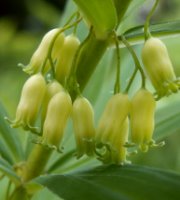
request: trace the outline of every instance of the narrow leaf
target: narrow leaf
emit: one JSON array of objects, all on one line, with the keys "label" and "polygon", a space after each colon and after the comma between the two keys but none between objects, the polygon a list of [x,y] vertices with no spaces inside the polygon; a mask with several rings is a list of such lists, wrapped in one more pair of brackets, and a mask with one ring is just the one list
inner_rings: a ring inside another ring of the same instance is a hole
[{"label": "narrow leaf", "polygon": [[161,199],[166,200],[178,200],[180,196],[180,175],[170,172],[152,168],[140,166],[130,165],[125,166],[104,166],[87,171],[72,174],[58,175],[51,175],[38,178],[36,181],[41,184],[45,186],[60,197],[66,200],[78,199],[79,200],[93,200],[91,199],[100,200],[108,199],[115,200],[137,200],[141,199],[152,200],[157,200]]},{"label": "narrow leaf", "polygon": [[53,171],[64,164],[65,163],[70,159],[72,158],[75,151],[74,149],[72,150],[71,150],[67,153],[65,154],[61,157],[60,157],[49,167],[48,172],[52,172]]},{"label": "narrow leaf", "polygon": [[7,147],[4,143],[4,142],[0,140],[0,156],[2,156],[2,158],[3,158],[9,162],[11,165],[13,162],[13,161],[11,153]]},{"label": "narrow leaf", "polygon": [[20,182],[20,178],[17,176],[12,167],[7,161],[0,157],[0,171],[9,177],[14,183],[18,183]]},{"label": "narrow leaf", "polygon": [[[121,0],[113,0],[116,10],[118,19],[118,22],[122,21],[122,17],[123,19],[124,17],[123,18],[124,14],[128,7],[131,7],[132,1],[130,0],[125,0],[127,1]],[[126,17],[126,14],[125,15]]]},{"label": "narrow leaf", "polygon": [[[166,37],[175,36],[180,34],[180,20],[175,20],[177,21],[173,21],[161,23],[155,24],[151,24],[149,28],[152,35],[152,36],[161,37]],[[134,27],[128,30],[123,34],[130,43],[135,44],[142,43],[144,40],[144,25],[139,25],[141,26]]]},{"label": "narrow leaf", "polygon": [[180,130],[180,110],[179,103],[178,101],[176,102],[170,103],[167,105],[161,108],[157,111],[156,116],[155,134],[155,138],[157,139],[161,139],[171,134],[176,132],[176,131]]},{"label": "narrow leaf", "polygon": [[[122,24],[123,23],[127,22],[124,20],[130,17],[130,16],[134,14],[137,9],[141,6],[142,6],[142,4],[146,1],[144,0],[138,0],[134,1],[130,0],[131,1],[127,0],[130,2],[130,5],[128,5],[128,8],[122,20]],[[115,4],[116,2],[116,8],[118,5],[118,11],[121,11],[124,6],[124,1],[122,0],[114,0]]]},{"label": "narrow leaf", "polygon": [[18,136],[17,131],[16,133],[15,129],[10,128],[9,124],[5,121],[4,117],[7,116],[8,116],[7,113],[4,108],[2,104],[0,102],[0,133],[2,136],[8,147],[11,151],[12,154],[14,155],[15,159],[19,160],[19,158],[22,158],[22,147],[19,139]]}]

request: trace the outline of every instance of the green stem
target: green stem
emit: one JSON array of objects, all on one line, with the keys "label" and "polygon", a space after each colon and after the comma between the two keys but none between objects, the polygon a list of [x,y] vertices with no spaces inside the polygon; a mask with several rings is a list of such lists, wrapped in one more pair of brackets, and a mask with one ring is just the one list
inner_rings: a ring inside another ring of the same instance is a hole
[{"label": "green stem", "polygon": [[22,176],[23,181],[26,182],[36,177],[41,174],[43,170],[51,155],[52,151],[52,149],[45,148],[44,146],[37,144],[36,144],[33,149],[26,163],[26,164],[23,175]]},{"label": "green stem", "polygon": [[74,18],[77,16],[80,16],[78,14],[80,13],[77,11],[75,11],[69,18],[65,24],[64,26],[68,26],[69,24],[73,19]]},{"label": "green stem", "polygon": [[[93,31],[90,31],[85,43],[80,48],[76,59],[77,59],[75,66],[76,70],[76,74],[77,82],[80,86],[80,90],[83,91],[91,76],[96,68],[96,67],[106,50],[108,46],[109,42],[109,38],[104,40],[97,39]],[[113,0],[117,12],[118,18],[117,28],[120,23],[129,5],[132,1],[133,0],[125,0],[127,1],[121,0]],[[70,93],[72,97],[73,98],[75,94],[74,93],[70,88]],[[111,37],[111,35],[108,36]]]},{"label": "green stem", "polygon": [[79,54],[77,56],[76,67],[75,65],[76,71],[77,81],[80,85],[80,89],[83,90],[88,81],[95,69],[100,60],[104,53],[108,45],[108,41],[106,40],[98,40],[95,36],[93,32],[94,31],[90,31],[88,36],[83,44],[79,50]]},{"label": "green stem", "polygon": [[53,79],[57,78],[55,76],[55,68],[51,55],[48,56],[50,57],[48,57],[51,68],[52,72]]},{"label": "green stem", "polygon": [[79,82],[77,81],[77,77],[76,75],[78,64],[79,66],[78,61],[79,55],[81,55],[81,52],[84,51],[84,46],[86,46],[89,42],[91,34],[94,34],[92,33],[92,29],[91,27],[89,34],[85,39],[80,45],[78,49],[75,54],[73,61],[72,66],[69,77],[68,78],[67,82],[67,86],[66,86],[70,92],[73,99],[77,97],[76,96],[80,95],[81,93],[79,86]]},{"label": "green stem", "polygon": [[121,72],[120,69],[120,54],[119,41],[115,33],[114,32],[114,37],[116,49],[116,55],[117,59],[116,63],[117,61],[116,65],[117,69],[116,70],[116,81],[114,87],[114,94],[119,93],[120,91],[121,86],[120,81],[120,75],[121,77],[120,72]]},{"label": "green stem", "polygon": [[146,78],[143,70],[137,56],[134,51],[133,49],[125,38],[124,36],[120,36],[121,41],[123,42],[128,49],[131,54],[134,61],[136,67],[140,72],[142,80],[142,88],[146,87],[145,86],[145,82]]},{"label": "green stem", "polygon": [[151,37],[151,34],[149,30],[149,26],[150,20],[159,2],[159,0],[155,0],[155,2],[152,8],[147,16],[144,26],[144,36],[146,41],[149,37]]},{"label": "green stem", "polygon": [[[78,25],[77,23],[74,27],[73,34],[76,35],[77,31],[77,25]],[[77,10],[76,16],[77,20],[76,18],[77,21],[80,17],[80,14]]]},{"label": "green stem", "polygon": [[125,90],[125,93],[128,93],[129,90],[135,77],[138,70],[138,69],[139,68],[135,67],[134,71],[131,77]]}]

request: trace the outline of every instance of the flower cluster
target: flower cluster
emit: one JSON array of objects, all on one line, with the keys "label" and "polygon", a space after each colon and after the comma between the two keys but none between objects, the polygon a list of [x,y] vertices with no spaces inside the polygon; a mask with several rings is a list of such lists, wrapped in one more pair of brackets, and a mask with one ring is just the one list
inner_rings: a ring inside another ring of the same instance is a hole
[{"label": "flower cluster", "polygon": [[[66,124],[72,112],[72,101],[70,96],[67,91],[64,87],[66,80],[69,75],[74,57],[78,47],[80,43],[79,39],[73,34],[65,36],[65,34],[60,27],[60,29],[56,28],[46,33],[42,40],[40,44],[32,56],[30,62],[27,66],[23,68],[23,71],[31,75],[30,76],[23,86],[19,103],[17,107],[15,120],[12,121],[8,119],[12,127],[17,127],[22,126],[25,130],[29,130],[32,132],[41,136],[40,143],[49,147],[52,148],[58,149],[60,142],[61,142]],[[41,124],[39,128],[35,126],[38,118],[41,114]],[[53,77],[47,77],[50,73]]]},{"label": "flower cluster", "polygon": [[66,79],[70,72],[72,64],[73,59],[76,51],[80,43],[79,39],[74,35],[73,34],[66,36],[65,35],[61,28],[56,28],[46,33],[37,49],[32,56],[30,63],[22,70],[29,74],[34,74],[40,72],[44,74],[46,74],[50,70],[54,70],[55,72],[55,76],[58,81],[64,84],[65,79]]},{"label": "flower cluster", "polygon": [[132,98],[131,101],[126,94],[118,93],[112,96],[108,102],[98,124],[96,138],[96,143],[98,149],[99,159],[106,163],[113,163],[120,164],[128,162],[126,157],[134,151],[126,151],[130,147],[138,147],[141,151],[146,152],[150,146],[156,146],[152,138],[154,129],[154,120],[155,104],[156,106],[155,100],[152,94],[148,90],[144,89],[139,89]]},{"label": "flower cluster", "polygon": [[[36,142],[48,148],[59,150],[59,146],[62,140],[68,119],[72,117],[77,148],[77,159],[86,154],[90,156],[94,155],[95,149],[95,135],[94,114],[93,109],[89,101],[81,95],[77,96],[73,103],[70,95],[66,87],[66,81],[70,73],[75,55],[80,44],[79,39],[74,35],[65,36],[61,29],[53,29],[45,35],[37,49],[32,56],[29,65],[23,68],[23,71],[31,75],[30,76],[23,86],[19,103],[17,107],[15,120],[12,121],[8,120],[13,128],[21,126],[26,130],[29,130],[41,137]],[[41,123],[40,127],[34,127],[37,121],[39,116],[41,119]],[[53,78],[49,78],[47,74],[53,74]]]},{"label": "flower cluster", "polygon": [[[142,51],[142,59],[149,77],[156,90],[157,98],[149,91],[145,87],[141,87],[138,91],[136,91],[133,97],[129,99],[128,91],[122,93],[118,90],[108,101],[96,127],[94,120],[94,112],[91,104],[80,92],[78,87],[76,96],[70,95],[67,81],[71,78],[76,78],[71,73],[80,42],[75,35],[71,35],[65,36],[64,32],[60,29],[53,29],[44,36],[39,46],[33,55],[27,67],[23,68],[24,71],[31,75],[25,83],[23,87],[21,97],[17,108],[15,121],[11,121],[12,127],[16,127],[21,126],[25,129],[38,134],[41,138],[40,143],[44,146],[58,150],[63,137],[68,119],[72,119],[76,144],[76,155],[78,159],[84,155],[91,156],[95,156],[104,163],[108,163],[123,164],[129,162],[127,156],[139,149],[144,152],[148,151],[149,147],[162,145],[163,143],[157,145],[152,138],[154,129],[154,117],[157,99],[172,92],[176,92],[180,89],[180,84],[174,73],[165,45],[158,38],[150,38],[146,41]],[[35,125],[39,114],[41,120],[41,124],[39,130]],[[52,76],[51,79],[47,79],[49,72]],[[132,151],[129,147],[133,147]]]}]

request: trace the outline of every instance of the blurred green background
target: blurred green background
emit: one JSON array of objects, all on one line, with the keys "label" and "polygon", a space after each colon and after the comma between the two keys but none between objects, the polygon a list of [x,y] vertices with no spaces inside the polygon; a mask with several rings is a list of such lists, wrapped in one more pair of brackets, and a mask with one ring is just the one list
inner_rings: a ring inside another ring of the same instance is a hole
[{"label": "blurred green background", "polygon": [[[21,68],[16,65],[19,63],[28,64],[33,52],[35,51],[43,35],[49,30],[59,26],[62,17],[64,13],[66,0],[5,0],[0,7],[0,100],[7,110],[11,118],[13,118],[19,98],[22,86],[28,76],[22,72]],[[180,138],[179,130],[165,139],[166,145],[162,148],[156,149],[152,149],[146,154],[141,153],[133,157],[132,161],[137,164],[141,164],[167,169],[174,170],[180,172],[180,149],[178,149]],[[152,20],[153,23],[180,19],[180,0],[162,0]],[[180,36],[172,38],[167,38],[163,40],[167,45],[172,62],[177,75],[180,76],[180,58],[179,54],[180,50]],[[130,17],[127,21],[127,27],[131,27],[143,23],[148,12],[151,0],[138,9],[134,16]],[[171,102],[180,101],[180,94],[176,95],[172,95],[172,97],[166,98],[160,102],[158,106],[161,107]],[[93,94],[92,90],[89,95],[86,88],[85,93],[93,102],[94,98],[91,94]],[[137,54],[140,55],[141,46],[137,46]],[[124,48],[121,52],[125,55],[129,54]],[[108,93],[106,98],[104,95],[103,99],[107,99],[109,94]],[[91,90],[96,86],[91,86]]]},{"label": "blurred green background", "polygon": [[0,9],[0,78],[1,82],[0,87],[0,99],[5,105],[8,111],[14,111],[15,105],[17,105],[20,89],[26,77],[25,73],[22,73],[21,69],[16,65],[19,63],[28,64],[32,54],[35,50],[42,37],[48,30],[58,26],[60,21],[61,16],[65,5],[65,0],[16,0],[12,1],[8,0],[2,2]]}]

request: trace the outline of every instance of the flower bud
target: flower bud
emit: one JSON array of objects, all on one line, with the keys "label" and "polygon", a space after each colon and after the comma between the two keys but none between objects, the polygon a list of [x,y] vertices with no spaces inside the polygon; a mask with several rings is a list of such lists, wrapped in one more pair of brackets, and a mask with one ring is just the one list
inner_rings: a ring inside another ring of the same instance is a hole
[{"label": "flower bud", "polygon": [[[29,64],[28,64],[26,68],[25,68],[22,70],[29,74],[33,74],[41,71],[42,69],[43,64],[46,59],[49,49],[50,46],[53,39],[60,30],[61,29],[55,28],[57,29],[53,29],[47,33],[46,33],[38,47],[32,56],[32,57]],[[57,38],[53,47],[52,53],[52,57],[53,59],[57,57],[58,53],[58,49],[63,45],[64,39],[64,35],[62,32]],[[46,63],[45,67],[46,68],[42,70],[45,72],[47,72],[50,68],[50,67],[49,63]]]},{"label": "flower bud", "polygon": [[68,93],[61,91],[54,95],[49,102],[46,117],[44,122],[43,131],[43,142],[47,143],[47,144],[55,146],[58,148],[60,142],[61,142],[64,132],[67,121],[70,116],[72,109],[72,102],[70,97]]},{"label": "flower bud", "polygon": [[178,90],[178,84],[176,84],[176,76],[170,59],[168,53],[167,49],[165,45],[161,40],[157,38],[152,37],[146,41],[143,48],[142,53],[142,60],[148,75],[153,85],[157,92],[158,97],[168,95],[173,92],[177,92]]},{"label": "flower bud", "polygon": [[140,146],[141,150],[146,151],[148,150],[148,147],[151,141],[152,141],[152,137],[154,129],[154,115],[156,103],[152,94],[148,91],[144,89],[140,89],[135,95],[132,100],[130,114],[131,134],[131,138],[132,142]]},{"label": "flower bud", "polygon": [[62,85],[55,80],[53,80],[53,81],[47,84],[46,91],[43,101],[42,110],[42,124],[43,124],[45,119],[48,105],[51,98],[56,94],[61,91],[64,91],[64,89]]},{"label": "flower bud", "polygon": [[57,80],[61,82],[61,83],[65,83],[64,82],[66,78],[69,74],[71,69],[72,63],[76,52],[79,46],[80,42],[77,37],[73,35],[68,35],[70,36],[65,37],[64,43],[62,48],[61,55],[60,54],[58,61],[57,59],[56,70],[56,76]]},{"label": "flower bud", "polygon": [[87,156],[92,156],[94,153],[95,146],[94,145],[95,132],[94,121],[94,114],[93,109],[90,103],[86,98],[82,97],[79,97],[74,101],[73,106],[73,110],[72,115],[74,131],[75,131],[75,136],[77,148],[77,156],[78,158],[85,154],[89,155]]},{"label": "flower bud", "polygon": [[41,74],[37,74],[32,76],[25,82],[25,83],[22,90],[21,95],[20,101],[17,108],[16,114],[16,118],[12,125],[13,127],[17,127],[21,125],[24,127],[24,128],[33,126],[34,122],[36,118],[40,107],[42,103],[43,98],[46,90],[46,84],[44,78]]},{"label": "flower bud", "polygon": [[[107,153],[103,156],[102,160],[106,160],[106,162],[121,163],[126,160],[124,158],[125,154],[125,150],[123,146],[126,141],[126,140],[128,133],[128,126],[126,121],[128,114],[130,110],[130,102],[127,95],[118,93],[113,96],[108,102],[103,113],[98,125],[97,132],[96,140],[97,148],[101,148],[106,147],[109,152],[107,157]],[[119,148],[117,149],[118,144],[121,144]],[[122,152],[119,150],[123,150]]]}]

